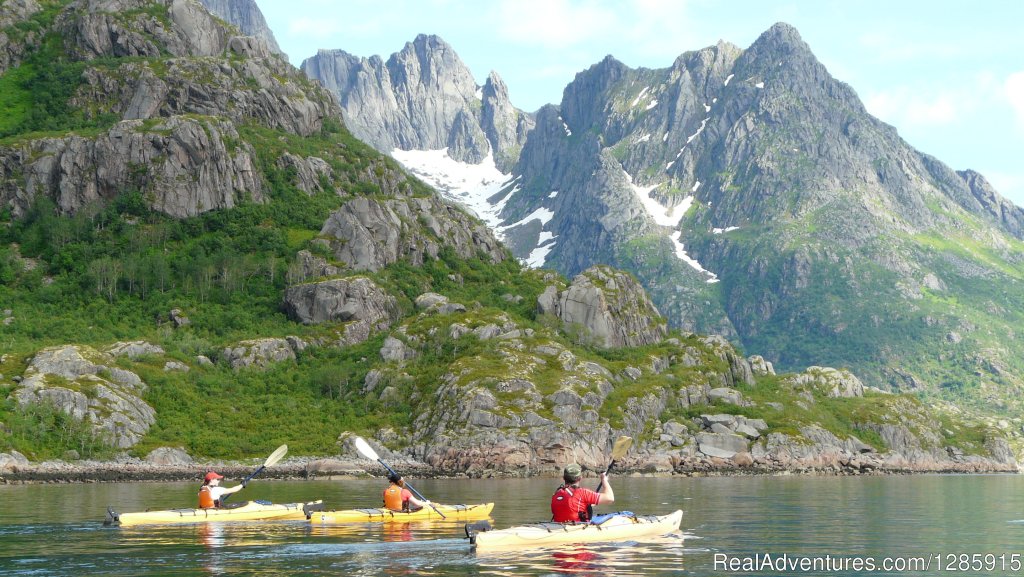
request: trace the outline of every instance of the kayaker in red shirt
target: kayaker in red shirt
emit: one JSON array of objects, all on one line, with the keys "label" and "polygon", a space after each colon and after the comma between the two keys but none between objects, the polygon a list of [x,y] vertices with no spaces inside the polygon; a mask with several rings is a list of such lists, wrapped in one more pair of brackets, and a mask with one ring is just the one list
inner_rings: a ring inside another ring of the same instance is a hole
[{"label": "kayaker in red shirt", "polygon": [[601,483],[600,493],[579,486],[582,475],[582,469],[579,464],[571,463],[564,468],[563,475],[563,483],[554,494],[551,501],[552,520],[560,523],[585,522],[590,520],[588,506],[614,503],[614,493],[605,472],[600,474]]},{"label": "kayaker in red shirt", "polygon": [[395,511],[403,511],[412,512],[420,510],[425,506],[429,505],[430,501],[426,500],[422,501],[416,498],[405,486],[404,479],[399,475],[395,473],[391,473],[388,477],[390,483],[389,487],[384,490],[383,495],[384,504],[385,508]]},{"label": "kayaker in red shirt", "polygon": [[245,483],[230,488],[220,487],[219,482],[224,477],[210,470],[204,477],[204,482],[199,491],[199,506],[204,509],[220,507],[223,496],[229,494],[234,493],[245,487]]}]

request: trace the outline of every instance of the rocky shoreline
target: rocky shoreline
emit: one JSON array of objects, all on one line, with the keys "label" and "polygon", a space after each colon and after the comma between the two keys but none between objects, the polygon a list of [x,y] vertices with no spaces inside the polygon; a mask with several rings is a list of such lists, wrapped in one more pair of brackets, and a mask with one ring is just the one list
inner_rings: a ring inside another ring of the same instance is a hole
[{"label": "rocky shoreline", "polygon": [[[966,461],[940,461],[912,463],[896,459],[838,459],[826,457],[803,460],[785,466],[760,459],[756,462],[738,464],[732,460],[711,457],[681,461],[669,470],[660,469],[641,459],[628,460],[615,470],[618,477],[656,477],[775,476],[803,475],[810,476],[861,476],[923,474],[967,474],[1020,473],[1017,466],[980,458]],[[83,461],[79,462],[49,461],[37,463],[3,461],[10,454],[0,454],[0,484],[50,484],[77,483],[198,481],[206,471],[214,470],[226,477],[229,485],[253,472],[262,463],[218,462],[182,464],[158,464],[134,458],[117,461]],[[385,473],[383,468],[360,459],[331,457],[326,458],[301,457],[287,459],[260,472],[259,479],[285,480],[382,477]],[[388,460],[392,467],[411,477],[426,478],[500,478],[557,477],[560,469],[556,467],[541,469],[526,468],[464,472],[439,470],[425,463],[409,459]]]}]

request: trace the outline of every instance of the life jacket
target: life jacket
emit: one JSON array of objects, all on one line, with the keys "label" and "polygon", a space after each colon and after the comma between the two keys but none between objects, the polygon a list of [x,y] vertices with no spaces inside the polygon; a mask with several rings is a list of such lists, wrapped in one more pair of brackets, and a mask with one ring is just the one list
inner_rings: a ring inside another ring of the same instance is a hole
[{"label": "life jacket", "polygon": [[553,495],[551,500],[552,520],[559,522],[587,522],[590,517],[586,508],[580,508],[580,499],[574,498],[574,491],[571,486],[561,485]]},{"label": "life jacket", "polygon": [[391,484],[383,493],[383,499],[385,508],[396,511],[406,510],[408,506],[408,501],[403,500],[403,488],[395,484]]},{"label": "life jacket", "polygon": [[214,499],[211,492],[211,487],[208,485],[202,485],[198,493],[199,497],[199,506],[203,509],[215,508],[219,505]]}]

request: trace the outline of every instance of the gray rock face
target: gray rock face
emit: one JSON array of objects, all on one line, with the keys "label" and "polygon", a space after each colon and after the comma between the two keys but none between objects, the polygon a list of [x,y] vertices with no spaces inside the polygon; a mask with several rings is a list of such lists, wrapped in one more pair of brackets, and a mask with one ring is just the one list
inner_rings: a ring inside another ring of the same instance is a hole
[{"label": "gray rock face", "polygon": [[[115,117],[123,120],[95,136],[74,135],[18,139],[0,148],[0,201],[19,217],[38,196],[52,197],[62,212],[69,215],[96,201],[106,202],[124,190],[139,190],[155,210],[177,217],[194,216],[210,210],[229,208],[246,198],[262,203],[264,191],[251,146],[240,138],[234,125],[251,122],[305,136],[320,131],[324,118],[340,116],[340,110],[330,93],[310,82],[258,38],[239,35],[192,0],[80,0],[60,9],[50,28],[28,31],[15,41],[4,36],[9,46],[0,45],[0,64],[11,66],[44,34],[60,34],[69,58],[86,62],[80,83],[68,104],[87,119]],[[303,178],[298,184],[312,191],[332,175],[317,158],[288,158]],[[19,0],[0,6],[0,21],[11,23],[21,22],[39,9],[35,2]]]},{"label": "gray rock face", "polygon": [[226,48],[230,52],[222,58],[180,58],[168,61],[165,66],[155,66],[151,63],[126,61],[113,68],[89,68],[83,75],[84,84],[73,99],[74,104],[95,114],[110,113],[127,120],[193,114],[225,117],[236,123],[254,122],[305,136],[319,131],[325,117],[337,117],[339,110],[329,93],[308,83],[286,62],[270,54],[264,46],[251,37],[232,37]]},{"label": "gray rock face", "polygon": [[384,153],[396,148],[404,150],[435,150],[447,148],[452,159],[474,164],[481,162],[489,153],[493,153],[498,166],[508,171],[533,124],[529,116],[511,106],[504,83],[492,72],[481,92],[471,73],[448,44],[436,36],[420,35],[385,62],[380,57],[360,58],[339,50],[320,50],[316,56],[306,59],[301,68],[311,78],[318,80],[338,97],[346,124],[355,135]]},{"label": "gray rock face", "polygon": [[239,138],[233,126],[226,122],[173,117],[149,126],[139,120],[122,122],[96,139],[74,136],[33,140],[0,148],[0,200],[13,206],[17,215],[24,213],[37,195],[52,195],[62,213],[71,214],[92,203],[109,200],[122,192],[129,183],[146,194],[155,210],[177,217],[194,216],[210,210],[233,207],[240,192],[259,202],[263,200],[263,185],[255,168],[251,149],[244,144],[234,150],[228,148],[226,140]]},{"label": "gray rock face", "polygon": [[580,332],[580,336],[588,342],[606,347],[638,346],[658,342],[667,335],[667,329],[658,312],[640,285],[630,276],[607,267],[596,266],[578,275],[567,289],[557,294],[550,286],[538,299],[538,309],[541,314],[549,314],[558,318],[567,330]]},{"label": "gray rock face", "polygon": [[76,419],[89,421],[97,434],[103,436],[115,447],[128,448],[135,445],[155,421],[156,413],[141,397],[147,387],[137,375],[129,371],[113,367],[113,357],[88,347],[68,345],[44,349],[36,353],[25,372],[22,381],[11,395],[19,405],[49,403]]},{"label": "gray rock face", "polygon": [[304,324],[318,324],[328,322],[342,322],[349,323],[345,328],[348,344],[364,341],[371,334],[388,328],[402,315],[396,300],[364,276],[291,286],[285,291],[284,308],[289,317]]},{"label": "gray rock face", "polygon": [[295,262],[289,267],[288,276],[289,283],[301,283],[314,278],[340,275],[341,269],[327,262],[324,258],[317,256],[306,250],[302,250],[297,253]]},{"label": "gray rock face", "polygon": [[333,170],[327,162],[317,157],[309,157],[303,158],[286,152],[277,160],[278,167],[286,170],[290,169],[294,171],[297,188],[309,194],[325,190],[324,183],[329,183],[334,179]]},{"label": "gray rock face", "polygon": [[[163,49],[175,57],[192,56],[221,56],[227,45],[229,31],[217,23],[209,12],[196,3],[185,0],[163,0],[157,3],[166,8],[170,26],[166,26],[160,19],[146,12],[145,8],[154,6],[147,0],[84,0],[77,3],[84,10],[64,13],[60,26],[75,55],[86,60],[102,57],[161,56]],[[124,12],[131,15],[126,18]]]},{"label": "gray rock face", "polygon": [[215,15],[236,26],[246,35],[259,37],[264,40],[271,50],[279,54],[283,54],[274,36],[256,2],[252,0],[201,0],[202,4]]},{"label": "gray rock face", "polygon": [[444,245],[450,247],[461,256],[467,258],[483,253],[493,262],[501,262],[507,257],[506,252],[484,224],[473,221],[468,215],[434,197],[424,198],[395,199],[380,201],[360,196],[352,200],[330,215],[319,234],[330,238],[329,245],[336,259],[355,270],[375,271],[406,257],[413,265],[421,265],[427,258],[436,259]]}]

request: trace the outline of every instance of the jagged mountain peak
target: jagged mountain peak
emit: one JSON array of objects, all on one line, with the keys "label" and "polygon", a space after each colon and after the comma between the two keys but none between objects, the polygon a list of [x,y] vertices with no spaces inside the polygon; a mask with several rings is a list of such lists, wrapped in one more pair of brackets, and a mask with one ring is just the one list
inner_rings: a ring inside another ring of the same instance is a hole
[{"label": "jagged mountain peak", "polygon": [[449,158],[462,163],[479,164],[491,158],[498,168],[506,172],[514,165],[527,134],[533,127],[532,117],[510,105],[507,87],[497,74],[492,71],[483,87],[477,85],[471,72],[452,47],[439,36],[421,34],[383,62],[377,55],[366,60],[355,58],[342,51],[322,51],[303,62],[302,69],[309,76],[320,81],[339,98],[347,124],[354,134],[383,152],[406,151],[437,151],[445,149]]}]

